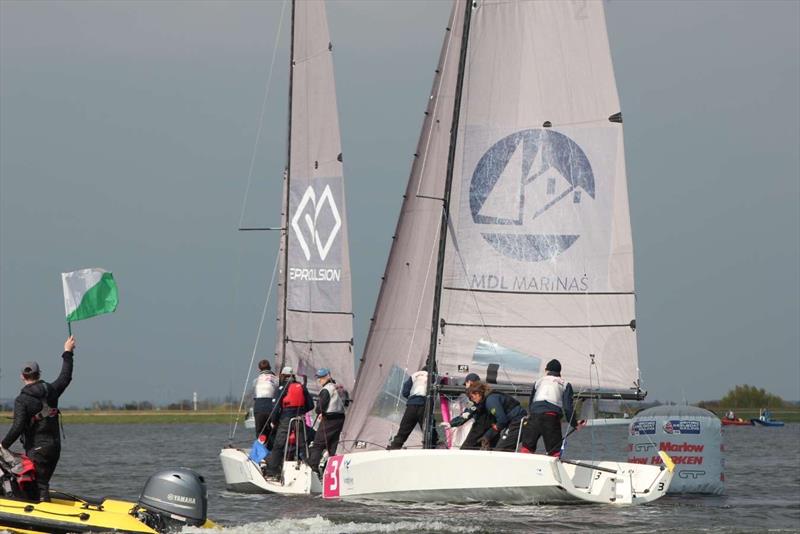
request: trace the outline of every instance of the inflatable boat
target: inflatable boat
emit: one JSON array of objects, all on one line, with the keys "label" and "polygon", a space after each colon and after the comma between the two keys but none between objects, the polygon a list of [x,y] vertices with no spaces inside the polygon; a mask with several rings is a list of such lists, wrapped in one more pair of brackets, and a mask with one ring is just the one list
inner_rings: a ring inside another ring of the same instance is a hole
[{"label": "inflatable boat", "polygon": [[26,499],[34,483],[30,471],[32,464],[21,461],[13,465],[0,459],[0,529],[17,533],[37,533],[64,534],[76,532],[103,532],[159,534],[181,530],[186,526],[212,528],[216,525],[207,518],[207,493],[204,478],[191,470],[182,468],[160,471],[148,479],[136,503],[106,498],[98,499],[78,496],[56,491],[50,491],[51,502],[36,502]]}]

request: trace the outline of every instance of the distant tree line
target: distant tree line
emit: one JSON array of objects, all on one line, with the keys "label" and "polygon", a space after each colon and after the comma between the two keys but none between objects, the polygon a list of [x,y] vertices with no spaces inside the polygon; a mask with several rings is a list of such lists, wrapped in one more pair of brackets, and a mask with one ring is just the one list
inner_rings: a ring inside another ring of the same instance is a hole
[{"label": "distant tree line", "polygon": [[[114,402],[109,400],[101,401],[93,401],[89,407],[81,407],[71,406],[63,409],[70,410],[99,411],[142,411],[165,410],[180,410],[185,411],[194,410],[193,401],[189,398],[167,403],[157,404],[150,401],[142,401]],[[231,407],[238,408],[238,401],[228,396],[224,398],[198,399],[197,404],[197,410],[217,410],[230,409]]]},{"label": "distant tree line", "polygon": [[780,397],[768,392],[763,388],[759,388],[749,385],[737,385],[731,390],[720,400],[698,402],[698,406],[714,411],[722,409],[759,409],[763,408],[778,409],[788,408],[789,404]]}]

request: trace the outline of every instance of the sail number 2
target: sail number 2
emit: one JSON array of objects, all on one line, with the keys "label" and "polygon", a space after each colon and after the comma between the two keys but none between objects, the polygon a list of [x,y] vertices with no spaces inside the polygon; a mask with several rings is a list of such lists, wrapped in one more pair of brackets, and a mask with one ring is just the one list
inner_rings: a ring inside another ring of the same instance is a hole
[{"label": "sail number 2", "polygon": [[337,455],[329,459],[325,467],[323,482],[323,498],[335,498],[339,497],[340,483],[339,485],[340,468],[343,456]]}]

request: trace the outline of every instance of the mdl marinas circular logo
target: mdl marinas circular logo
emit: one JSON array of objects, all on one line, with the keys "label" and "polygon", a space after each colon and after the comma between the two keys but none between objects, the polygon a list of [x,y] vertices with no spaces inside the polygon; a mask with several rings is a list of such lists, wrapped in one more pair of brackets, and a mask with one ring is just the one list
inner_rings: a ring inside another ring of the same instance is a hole
[{"label": "mdl marinas circular logo", "polygon": [[[479,160],[471,179],[469,194],[469,204],[473,222],[488,228],[480,233],[492,247],[504,255],[521,261],[536,262],[552,259],[571,247],[580,237],[580,210],[587,204],[585,195],[595,200],[595,178],[587,156],[578,144],[564,134],[548,129],[527,129],[509,135],[492,145]],[[489,225],[506,227],[507,231],[503,228],[488,229]],[[556,217],[547,217],[559,209]]]}]

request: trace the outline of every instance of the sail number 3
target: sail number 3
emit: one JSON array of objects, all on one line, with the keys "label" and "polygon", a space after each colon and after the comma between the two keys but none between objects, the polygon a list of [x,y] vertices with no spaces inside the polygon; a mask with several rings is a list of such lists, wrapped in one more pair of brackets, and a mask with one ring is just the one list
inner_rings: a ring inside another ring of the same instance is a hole
[{"label": "sail number 3", "polygon": [[325,467],[323,482],[323,498],[334,498],[339,497],[340,484],[339,483],[339,475],[342,458],[341,454],[330,458]]}]

